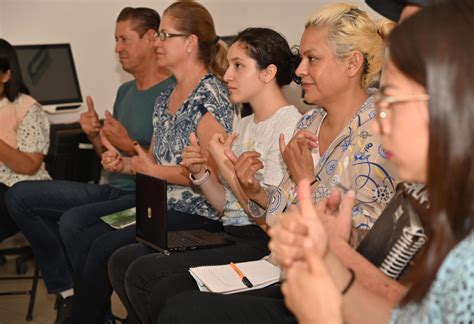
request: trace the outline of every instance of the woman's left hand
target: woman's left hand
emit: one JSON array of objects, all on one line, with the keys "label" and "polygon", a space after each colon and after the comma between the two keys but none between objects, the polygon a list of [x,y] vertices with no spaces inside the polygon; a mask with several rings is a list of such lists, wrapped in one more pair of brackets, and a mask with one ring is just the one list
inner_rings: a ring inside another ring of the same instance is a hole
[{"label": "woman's left hand", "polygon": [[311,180],[314,178],[314,165],[311,151],[318,146],[318,139],[316,135],[307,131],[299,131],[286,145],[283,134],[280,135],[279,140],[280,150],[283,160],[287,167],[288,171],[294,182],[298,184],[304,178]]},{"label": "woman's left hand", "polygon": [[290,267],[287,272],[287,279],[282,285],[282,292],[285,298],[285,303],[290,310],[294,313],[297,318],[299,323],[306,324],[310,324],[343,323],[342,318],[342,297],[326,267],[323,258],[316,253],[312,253],[308,248],[305,252],[305,258],[303,262],[297,262]]},{"label": "woman's left hand", "polygon": [[270,240],[269,247],[276,258],[278,263],[284,268],[289,268],[294,262],[303,260],[304,248],[313,248],[317,249],[317,254],[323,257],[326,254],[328,246],[328,239],[327,234],[323,225],[317,214],[315,206],[313,205],[311,188],[308,180],[304,179],[300,183],[298,187],[298,204],[290,207],[289,212],[281,216],[278,221],[269,231]]},{"label": "woman's left hand", "polygon": [[[306,234],[297,238],[296,235],[292,238],[285,235],[284,241],[301,241],[300,250],[303,254],[301,259],[292,263],[287,269],[287,279],[282,286],[282,292],[285,297],[285,302],[288,307],[296,316],[300,323],[342,323],[342,298],[329,273],[324,262],[324,258],[328,249],[328,238],[326,232],[317,212],[317,207],[313,205],[309,181],[303,179],[298,187],[298,207],[293,210],[292,215],[286,215],[280,220],[296,218],[301,221],[300,225],[306,225]],[[271,232],[272,241],[269,245],[278,256],[279,250],[271,247],[275,240],[281,240],[283,232],[277,231],[276,235],[272,227]],[[318,238],[317,243],[310,238]],[[298,225],[293,222],[293,226]]]},{"label": "woman's left hand", "polygon": [[153,168],[156,164],[146,151],[145,152],[141,146],[140,146],[138,142],[134,142],[134,148],[137,155],[133,156],[131,160],[131,163],[132,173],[136,173],[138,172],[143,174],[152,175],[153,175]]},{"label": "woman's left hand", "polygon": [[322,200],[313,206],[311,195],[311,189],[307,180],[301,182],[298,188],[298,205],[290,207],[289,212],[281,216],[278,221],[269,231],[271,239],[269,246],[280,265],[284,268],[290,267],[295,262],[304,259],[304,248],[313,247],[318,250],[318,254],[322,256],[326,254],[328,247],[330,241],[342,239],[347,242],[349,238],[351,230],[351,222],[352,208],[354,204],[354,192],[350,191],[342,198],[339,193],[333,193],[327,198]]},{"label": "woman's left hand", "polygon": [[238,133],[232,133],[226,137],[226,136],[219,133],[216,133],[209,142],[208,147],[208,151],[214,159],[216,161],[222,158],[227,158],[224,153],[226,149],[231,149],[232,144],[238,136]]}]

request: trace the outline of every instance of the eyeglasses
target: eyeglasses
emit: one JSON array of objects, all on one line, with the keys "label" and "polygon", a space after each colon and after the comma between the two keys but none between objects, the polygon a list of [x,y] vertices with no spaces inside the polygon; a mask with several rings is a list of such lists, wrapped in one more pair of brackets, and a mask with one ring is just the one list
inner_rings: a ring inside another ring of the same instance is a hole
[{"label": "eyeglasses", "polygon": [[427,94],[418,94],[408,95],[392,96],[388,96],[384,95],[381,91],[378,91],[373,94],[376,108],[376,119],[379,125],[381,132],[383,132],[382,120],[386,119],[391,108],[393,104],[403,103],[417,101],[428,101],[431,97]]},{"label": "eyeglasses", "polygon": [[165,41],[169,38],[176,37],[185,37],[189,36],[189,34],[177,33],[171,33],[160,31],[159,31],[155,33],[155,38],[159,38],[161,41]]}]

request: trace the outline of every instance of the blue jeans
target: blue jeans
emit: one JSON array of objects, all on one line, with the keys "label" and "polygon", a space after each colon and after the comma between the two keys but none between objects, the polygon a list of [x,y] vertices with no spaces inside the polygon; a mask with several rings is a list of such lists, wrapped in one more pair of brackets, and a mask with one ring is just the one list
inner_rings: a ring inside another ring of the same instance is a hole
[{"label": "blue jeans", "polygon": [[100,221],[99,217],[110,213],[129,208],[135,206],[135,196],[133,192],[122,190],[108,186],[67,181],[26,181],[18,183],[8,190],[6,194],[6,202],[10,215],[31,244],[37,262],[42,272],[47,289],[51,293],[60,292],[73,287],[73,273],[72,266],[80,256],[76,247],[83,230]]}]

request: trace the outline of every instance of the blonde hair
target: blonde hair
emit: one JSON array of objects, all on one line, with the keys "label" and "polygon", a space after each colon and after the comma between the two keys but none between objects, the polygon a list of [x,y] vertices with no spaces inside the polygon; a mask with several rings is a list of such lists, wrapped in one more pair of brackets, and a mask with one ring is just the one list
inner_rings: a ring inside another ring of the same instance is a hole
[{"label": "blonde hair", "polygon": [[323,7],[312,15],[306,23],[305,28],[326,28],[327,32],[327,37],[329,45],[333,50],[334,55],[339,59],[343,59],[349,56],[352,52],[357,51],[361,52],[364,57],[364,63],[361,76],[361,86],[366,89],[378,82],[383,63],[384,53],[384,41],[395,25],[395,24],[385,19],[380,20],[376,22],[371,19],[366,12],[361,10],[356,6],[344,3],[338,3],[329,5]]},{"label": "blonde hair", "polygon": [[198,36],[199,57],[210,70],[213,74],[222,79],[227,67],[227,45],[222,41],[218,37],[215,30],[214,22],[210,13],[204,6],[196,2],[190,1],[179,1],[172,4],[164,11],[163,15],[170,15],[174,18],[174,22],[177,29],[188,34],[192,34]]}]

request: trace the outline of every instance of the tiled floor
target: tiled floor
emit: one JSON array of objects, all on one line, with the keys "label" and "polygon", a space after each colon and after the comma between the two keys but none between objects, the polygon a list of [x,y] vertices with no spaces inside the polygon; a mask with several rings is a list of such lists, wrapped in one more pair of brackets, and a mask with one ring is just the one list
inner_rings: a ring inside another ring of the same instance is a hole
[{"label": "tiled floor", "polygon": [[[54,323],[56,315],[53,309],[55,296],[47,294],[43,280],[40,280],[36,297],[33,314],[33,320],[29,322],[26,321],[26,316],[29,299],[28,295],[6,296],[0,296],[0,324],[20,324],[24,323],[37,324],[50,324]],[[23,290],[27,290],[31,288],[32,280],[0,280],[0,291]],[[6,264],[0,267],[0,277],[11,276],[15,276],[15,258],[9,258]],[[113,314],[121,318],[125,318],[126,312],[115,293],[112,299]],[[32,276],[34,267],[33,261],[29,261],[28,266],[29,270],[27,275]]]}]

